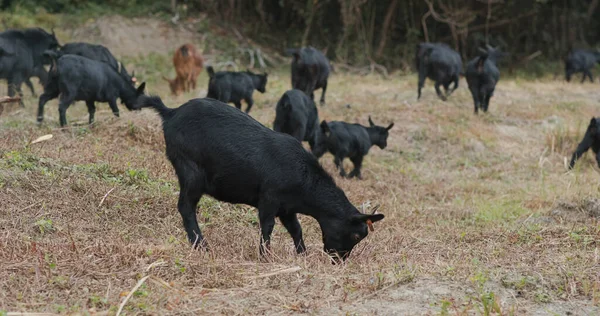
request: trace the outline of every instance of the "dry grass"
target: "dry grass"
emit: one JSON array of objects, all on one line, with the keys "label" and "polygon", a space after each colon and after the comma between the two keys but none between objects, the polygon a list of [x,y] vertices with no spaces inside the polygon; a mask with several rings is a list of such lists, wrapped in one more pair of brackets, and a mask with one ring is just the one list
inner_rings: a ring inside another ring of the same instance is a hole
[{"label": "dry grass", "polygon": [[[393,77],[388,82],[376,77],[355,77],[338,74],[331,80],[327,106],[319,108],[322,119],[367,122],[368,115],[381,124],[395,121],[386,150],[373,149],[365,161],[363,181],[335,178],[352,202],[380,204],[386,217],[357,249],[345,265],[333,266],[321,252],[321,233],[314,219],[301,217],[309,250],[307,256],[295,256],[291,240],[280,224],[275,228],[271,261],[262,263],[258,255],[259,234],[256,211],[248,206],[223,204],[206,197],[200,201],[198,215],[211,248],[208,253],[190,250],[176,208],[178,183],[164,153],[164,142],[158,116],[150,111],[124,113],[120,119],[113,119],[107,105],[100,105],[95,126],[80,125],[88,120],[84,104],[77,104],[68,111],[69,129],[59,131],[56,102],[48,103],[44,126],[35,125],[35,100],[27,99],[27,108],[9,107],[0,119],[0,310],[8,312],[40,312],[114,314],[137,282],[149,275],[125,303],[123,314],[376,314],[516,314],[592,314],[600,312],[599,222],[591,208],[600,188],[594,160],[586,154],[571,173],[564,165],[596,110],[599,94],[597,85],[505,80],[499,84],[488,115],[474,116],[465,81],[448,103],[439,101],[429,83],[420,102],[416,102],[416,77]],[[274,104],[290,83],[287,72],[272,73],[266,95],[257,94],[252,116],[270,127],[274,118]],[[172,108],[195,96],[169,97],[166,85],[151,81],[150,92],[161,94]],[[55,136],[47,141],[29,145],[30,141],[49,132]],[[331,155],[320,160],[328,171],[335,173]],[[206,77],[202,73],[200,87],[206,87]]]}]

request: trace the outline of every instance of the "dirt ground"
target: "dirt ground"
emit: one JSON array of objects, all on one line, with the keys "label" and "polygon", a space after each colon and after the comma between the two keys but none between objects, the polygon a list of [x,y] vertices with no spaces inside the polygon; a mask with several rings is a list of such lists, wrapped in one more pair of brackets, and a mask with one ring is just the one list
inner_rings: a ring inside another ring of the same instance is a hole
[{"label": "dirt ground", "polygon": [[[176,206],[179,185],[164,152],[164,141],[158,116],[151,111],[128,112],[122,107],[121,118],[114,118],[107,105],[98,105],[95,124],[88,127],[86,105],[78,103],[68,110],[69,128],[58,129],[57,101],[47,103],[44,125],[35,124],[37,99],[27,96],[25,108],[7,106],[0,117],[0,313],[35,312],[73,314],[114,315],[124,303],[123,314],[245,314],[455,315],[600,315],[599,215],[600,211],[598,169],[591,154],[586,154],[571,172],[565,166],[592,116],[596,115],[600,93],[597,85],[547,80],[529,81],[518,78],[502,78],[487,114],[475,116],[465,80],[446,103],[439,100],[429,82],[420,101],[416,100],[416,75],[393,75],[386,80],[376,76],[364,77],[335,73],[330,80],[326,106],[319,108],[321,119],[366,123],[369,115],[380,125],[396,122],[384,151],[374,147],[364,161],[363,181],[343,179],[337,175],[330,154],[320,160],[354,204],[380,205],[385,217],[343,265],[332,265],[322,251],[320,228],[312,218],[300,217],[309,253],[296,256],[291,239],[280,224],[276,225],[269,262],[261,261],[258,255],[259,233],[256,210],[248,206],[220,203],[206,196],[199,202],[198,215],[211,250],[203,253],[189,248]],[[255,93],[256,103],[250,116],[271,128],[275,103],[290,84],[288,69],[271,71],[266,94]],[[162,97],[173,108],[191,98],[204,95],[208,77],[202,72],[197,92],[173,98],[159,78],[139,78],[149,82],[149,91]],[[123,54],[139,55],[136,49],[118,46],[124,39],[109,46]],[[52,133],[52,139],[31,144],[36,138]],[[175,39],[160,39],[160,43],[175,44]],[[157,38],[147,38],[146,47]],[[157,28],[168,27],[157,22]]]}]

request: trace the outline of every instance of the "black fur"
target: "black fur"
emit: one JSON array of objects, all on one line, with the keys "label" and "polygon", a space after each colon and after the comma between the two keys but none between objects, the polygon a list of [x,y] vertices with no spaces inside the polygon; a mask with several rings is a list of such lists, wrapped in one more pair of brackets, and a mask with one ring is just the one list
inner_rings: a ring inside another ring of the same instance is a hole
[{"label": "black fur", "polygon": [[123,64],[119,69],[119,63],[112,53],[105,46],[79,42],[74,42],[63,45],[58,53],[58,57],[67,54],[77,55],[105,63],[112,67],[118,71],[134,85],[136,81],[134,73],[133,72],[130,76]]},{"label": "black fur", "polygon": [[265,94],[268,75],[265,73],[261,75],[253,73],[249,71],[241,72],[215,72],[212,66],[208,66],[207,71],[210,77],[207,97],[227,103],[233,103],[237,108],[241,110],[241,101],[245,100],[247,104],[246,113],[250,111],[254,102],[252,96],[255,89]]},{"label": "black fur", "polygon": [[276,116],[273,125],[273,129],[277,132],[285,133],[291,135],[299,141],[308,141],[311,149],[315,155],[321,155],[324,153],[323,149],[319,149],[317,145],[321,136],[321,131],[319,127],[319,121],[318,112],[313,100],[303,92],[299,90],[293,89],[284,93],[278,102],[276,108]]},{"label": "black fur", "polygon": [[327,89],[328,77],[330,73],[330,65],[329,61],[322,52],[310,46],[298,49],[288,49],[286,52],[294,57],[291,65],[292,81],[292,88],[300,90],[304,92],[314,100],[314,91],[318,89],[322,89],[322,93],[320,101],[321,105],[325,105],[325,94]]},{"label": "black fur", "polygon": [[[376,126],[369,117],[370,126],[366,127],[359,124],[352,124],[344,122],[335,121],[327,123],[324,119],[321,124],[322,142],[319,146],[324,146],[330,153],[334,155],[334,162],[336,166],[340,171],[340,176],[349,178],[356,177],[362,180],[361,170],[363,158],[367,155],[371,147],[376,145],[382,149],[386,148],[389,131],[395,123],[391,123],[388,127]],[[354,169],[347,175],[343,166],[343,160],[347,157],[354,163]]]},{"label": "black fur", "polygon": [[[462,59],[458,53],[445,44],[441,43],[419,43],[416,49],[416,56],[415,60],[418,72],[418,100],[421,96],[421,91],[424,85],[425,79],[428,78],[435,82],[435,89],[439,98],[445,101],[450,94],[458,88],[460,76],[462,73]],[[444,86],[445,96],[441,93],[440,86]],[[450,89],[450,83],[454,83],[453,89]]]},{"label": "black fur", "polygon": [[[42,64],[34,69],[33,74],[32,72],[32,77],[36,77],[39,79],[39,83],[43,86],[46,84],[48,77],[48,73]],[[30,79],[31,78],[27,78],[24,82],[31,91],[31,92],[34,97],[37,97],[34,87]]]},{"label": "black fur", "polygon": [[258,208],[262,239],[260,252],[263,256],[268,248],[276,216],[292,236],[298,254],[305,251],[301,227],[295,214],[300,213],[315,218],[321,226],[325,251],[336,254],[345,259],[350,253],[353,247],[368,234],[367,220],[374,222],[383,219],[383,214],[368,215],[360,213],[349,201],[342,190],[336,185],[330,175],[321,167],[316,158],[305,150],[297,140],[288,135],[275,132],[265,127],[251,117],[216,100],[206,98],[191,100],[176,109],[168,109],[159,97],[141,96],[135,108],[152,107],[161,115],[166,146],[166,155],[172,164],[179,179],[180,191],[178,206],[189,241],[196,245],[205,245],[196,217],[196,207],[201,197],[206,194],[224,202],[246,204]]},{"label": "black fur", "polygon": [[597,63],[600,63],[600,52],[591,51],[583,50],[571,50],[565,59],[565,77],[568,82],[571,80],[571,76],[576,73],[584,73],[581,82],[583,83],[587,76],[591,82],[593,82],[593,76],[591,71]]},{"label": "black fur", "polygon": [[600,118],[592,118],[584,136],[582,140],[579,144],[572,156],[571,160],[569,164],[569,169],[573,168],[576,162],[585,152],[591,148],[595,155],[599,168],[600,166],[600,132],[599,128]]},{"label": "black fur", "polygon": [[468,85],[474,101],[474,113],[478,113],[479,109],[480,109],[487,113],[490,100],[494,93],[496,85],[500,78],[500,72],[497,66],[497,60],[505,55],[505,54],[494,48],[488,45],[486,50],[482,49],[482,55],[471,60],[467,65],[466,77]]},{"label": "black fur", "polygon": [[112,67],[105,63],[74,55],[65,55],[53,61],[48,80],[44,88],[44,92],[39,99],[38,116],[37,121],[42,123],[45,103],[60,96],[59,105],[60,125],[64,127],[67,123],[66,118],[66,111],[71,104],[76,101],[85,101],[89,111],[89,124],[93,123],[95,111],[95,102],[108,102],[115,116],[120,116],[116,101],[119,97],[129,110],[132,109],[137,97],[143,93],[145,83],[142,83],[138,89],[132,86],[125,76]]},{"label": "black fur", "polygon": [[29,78],[35,75],[35,70],[43,67],[44,61],[44,52],[47,50],[54,50],[58,49],[59,45],[54,33],[51,34],[39,28],[33,28],[21,30],[8,30],[0,33],[0,78],[8,81],[8,95],[12,97],[17,93],[22,97],[22,92],[21,87],[23,82],[29,81]]}]

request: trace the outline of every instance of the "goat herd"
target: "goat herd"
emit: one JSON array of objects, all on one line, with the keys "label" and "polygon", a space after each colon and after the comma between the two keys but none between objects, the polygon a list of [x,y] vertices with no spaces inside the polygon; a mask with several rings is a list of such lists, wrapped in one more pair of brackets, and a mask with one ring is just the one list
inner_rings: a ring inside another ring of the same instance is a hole
[{"label": "goat herd", "polygon": [[[8,81],[10,96],[21,93],[21,84],[25,83],[33,89],[29,78],[36,75],[44,85],[44,92],[39,98],[37,122],[43,121],[44,106],[50,99],[59,98],[60,126],[66,125],[66,110],[74,101],[85,101],[89,112],[89,123],[94,122],[95,102],[108,102],[114,116],[119,116],[117,98],[130,110],[152,107],[162,118],[167,157],[174,167],[180,186],[178,206],[189,241],[196,247],[207,247],[197,222],[196,209],[200,199],[205,193],[223,202],[247,204],[257,208],[261,232],[260,255],[268,253],[271,233],[277,216],[292,237],[296,251],[300,254],[306,250],[297,213],[315,217],[321,228],[325,251],[337,262],[346,259],[354,247],[373,230],[373,223],[383,219],[384,215],[376,213],[377,206],[368,215],[358,211],[317,160],[327,152],[332,153],[341,176],[361,178],[362,160],[372,146],[386,148],[389,130],[395,125],[378,126],[369,118],[369,127],[341,122],[320,122],[313,92],[322,88],[321,105],[325,102],[330,63],[321,52],[311,47],[287,50],[292,57],[292,89],[284,93],[277,104],[273,132],[246,114],[253,106],[253,90],[265,93],[268,75],[249,72],[216,72],[209,66],[207,71],[210,78],[207,98],[191,100],[177,108],[167,108],[160,97],[144,95],[145,82],[136,87],[137,79],[124,68],[104,46],[73,42],[60,47],[54,33],[36,29],[10,30],[0,33],[0,77]],[[416,59],[419,73],[418,96],[426,77],[434,80],[437,94],[443,100],[455,90],[463,73],[460,55],[445,44],[422,43],[417,46]],[[475,103],[475,113],[480,109],[486,112],[500,74],[496,62],[503,54],[489,45],[482,55],[467,63],[466,78]],[[193,45],[187,44],[176,50],[173,60],[177,75],[175,79],[164,78],[174,94],[195,89],[197,78],[204,66],[202,57]],[[600,133],[594,118],[583,140],[573,155],[571,166],[591,146],[596,153],[600,147]],[[582,71],[592,79],[588,69],[576,61],[567,63],[567,79],[576,71]],[[355,168],[346,174],[342,161],[349,157]],[[242,99],[247,103],[246,113],[240,112]],[[311,153],[303,148],[301,141],[308,141]],[[237,109],[224,104],[233,102]],[[51,64],[47,73],[44,64]],[[440,86],[444,86],[445,94],[440,91]]]}]

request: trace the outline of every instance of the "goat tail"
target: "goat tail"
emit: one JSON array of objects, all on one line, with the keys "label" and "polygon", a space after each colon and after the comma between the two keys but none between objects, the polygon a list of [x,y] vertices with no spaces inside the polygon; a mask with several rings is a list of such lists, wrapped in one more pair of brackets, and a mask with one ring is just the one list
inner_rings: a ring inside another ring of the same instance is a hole
[{"label": "goat tail", "polygon": [[138,97],[134,106],[134,109],[139,109],[147,107],[150,107],[157,111],[163,120],[166,121],[172,117],[177,109],[172,109],[167,107],[163,102],[160,97],[156,96],[150,96],[142,95]]},{"label": "goat tail", "polygon": [[52,50],[46,50],[42,55],[50,59],[51,63],[50,62],[50,67],[49,72],[52,73],[56,73],[57,69],[57,61],[60,56],[61,58],[61,54],[59,54],[59,52]]},{"label": "goat tail", "polygon": [[208,66],[206,67],[207,71],[207,72],[210,78],[212,78],[215,74],[214,68],[212,66]]},{"label": "goat tail", "polygon": [[487,60],[488,56],[488,54],[482,54],[478,59],[476,64],[476,68],[480,74],[482,71],[483,73],[485,62]]}]

